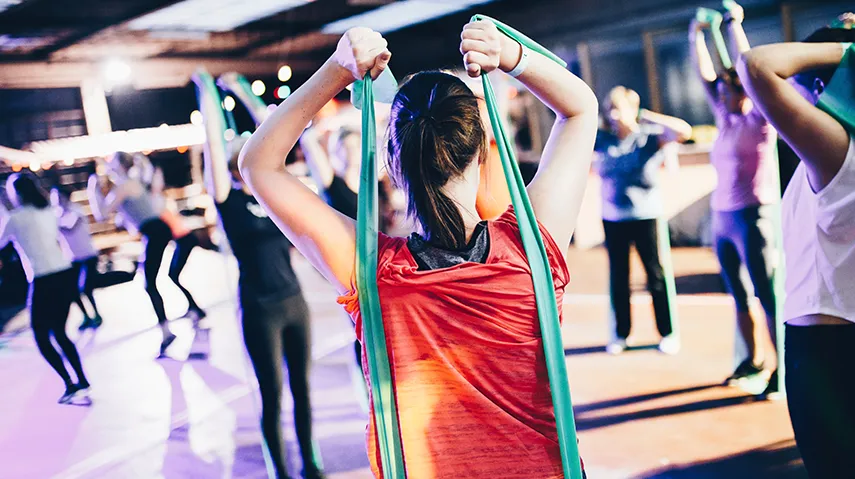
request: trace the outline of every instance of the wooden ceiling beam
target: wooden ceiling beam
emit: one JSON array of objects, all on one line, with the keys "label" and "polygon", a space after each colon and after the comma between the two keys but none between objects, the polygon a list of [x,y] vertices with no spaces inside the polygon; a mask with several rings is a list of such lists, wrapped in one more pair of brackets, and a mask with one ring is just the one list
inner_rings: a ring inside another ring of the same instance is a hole
[{"label": "wooden ceiling beam", "polygon": [[[280,65],[277,59],[239,59],[182,57],[184,58],[157,58],[129,62],[132,69],[132,87],[139,89],[170,88],[187,86],[193,72],[202,66],[214,76],[233,71],[248,75],[268,76],[275,75]],[[84,79],[99,77],[101,73],[97,63],[67,62],[23,62],[0,64],[0,89],[27,89],[79,87]],[[296,70],[317,66],[315,61],[292,60],[288,63]]]}]

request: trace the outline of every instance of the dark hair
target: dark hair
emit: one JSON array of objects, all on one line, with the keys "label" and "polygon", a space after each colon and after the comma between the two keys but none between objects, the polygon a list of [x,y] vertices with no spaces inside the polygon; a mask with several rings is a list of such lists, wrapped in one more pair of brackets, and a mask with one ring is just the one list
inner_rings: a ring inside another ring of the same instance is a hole
[{"label": "dark hair", "polygon": [[439,246],[457,249],[465,246],[465,227],[457,204],[443,192],[442,188],[450,180],[463,174],[474,158],[485,159],[487,152],[486,136],[480,116],[478,99],[461,79],[443,72],[423,72],[413,76],[402,85],[392,104],[388,144],[390,176],[397,185],[406,191],[408,198],[408,215],[418,221],[429,240]]},{"label": "dark hair", "polygon": [[[855,42],[855,29],[824,27],[817,30],[807,37],[803,42],[806,43],[848,43]],[[821,82],[822,88],[829,83],[837,69],[836,64],[835,66],[820,68],[801,72],[794,76],[795,81],[811,91],[815,90],[818,82]]]},{"label": "dark hair", "polygon": [[721,82],[730,87],[739,93],[744,94],[744,89],[735,67],[730,67],[725,70],[716,80],[717,83]]},{"label": "dark hair", "polygon": [[29,205],[41,209],[45,208],[49,206],[49,201],[47,196],[38,183],[38,180],[29,174],[18,174],[12,178],[12,185],[22,205]]},{"label": "dark hair", "polygon": [[120,151],[114,153],[112,160],[117,162],[126,171],[130,170],[134,165],[135,161],[133,155],[126,152]]}]

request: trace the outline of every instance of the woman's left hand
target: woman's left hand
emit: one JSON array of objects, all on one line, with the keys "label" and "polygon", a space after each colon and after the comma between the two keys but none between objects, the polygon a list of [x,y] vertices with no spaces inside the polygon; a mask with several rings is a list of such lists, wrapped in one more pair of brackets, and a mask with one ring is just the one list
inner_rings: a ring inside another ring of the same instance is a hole
[{"label": "woman's left hand", "polygon": [[486,21],[477,21],[466,24],[461,34],[460,52],[463,56],[464,64],[470,77],[476,78],[483,73],[489,73],[498,68],[507,71],[513,70],[519,61],[521,53],[521,46],[515,41],[502,34],[492,22]]}]

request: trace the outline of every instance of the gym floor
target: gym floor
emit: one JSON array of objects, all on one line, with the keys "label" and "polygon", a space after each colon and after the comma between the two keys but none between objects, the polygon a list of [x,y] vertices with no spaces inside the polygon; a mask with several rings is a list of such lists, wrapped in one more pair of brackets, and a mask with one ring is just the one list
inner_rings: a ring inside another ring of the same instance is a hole
[{"label": "gym floor", "polygon": [[[155,478],[266,478],[251,369],[246,360],[235,315],[236,265],[215,252],[199,251],[192,255],[183,279],[210,314],[212,330],[196,334],[186,320],[175,320],[174,328],[179,337],[168,358],[155,361],[160,337],[140,280],[96,292],[105,322],[97,332],[76,333],[81,317],[75,308],[69,321],[93,386],[92,406],[60,406],[55,403],[62,391],[60,382],[38,354],[27,330],[0,338],[0,476],[19,479],[76,478],[144,479]],[[718,386],[733,368],[733,308],[730,299],[720,290],[715,259],[709,250],[693,248],[674,250],[683,351],[675,357],[663,356],[655,348],[657,339],[640,263],[634,263],[633,348],[620,357],[607,356],[604,346],[608,338],[607,265],[603,250],[569,251],[568,260],[573,278],[564,304],[564,339],[581,449],[590,478],[806,478],[794,441],[784,401],[759,401],[737,389]],[[352,328],[334,301],[334,292],[299,256],[294,258],[313,316],[313,392],[315,428],[325,467],[331,479],[370,478],[364,451],[365,416],[352,388]],[[179,293],[164,285],[168,313],[174,318],[186,308]],[[290,417],[283,423],[289,443],[292,471],[300,471]]]}]

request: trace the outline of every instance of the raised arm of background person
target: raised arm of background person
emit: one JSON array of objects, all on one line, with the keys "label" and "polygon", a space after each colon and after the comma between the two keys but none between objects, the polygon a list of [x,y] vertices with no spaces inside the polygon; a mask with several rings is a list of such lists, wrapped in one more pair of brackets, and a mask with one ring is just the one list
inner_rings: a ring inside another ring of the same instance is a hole
[{"label": "raised arm of background person", "polygon": [[841,61],[844,50],[840,43],[781,43],[757,47],[743,54],[737,65],[738,72],[748,94],[764,115],[805,164],[809,180],[814,191],[820,191],[833,179],[844,162],[850,141],[849,134],[839,122],[806,100],[786,79],[798,73],[818,68],[835,66]]},{"label": "raised arm of background person", "polygon": [[299,142],[301,147],[312,177],[318,186],[322,191],[327,189],[332,183],[335,173],[330,160],[328,151],[321,142],[319,132],[314,128],[307,128],[300,137]]},{"label": "raised arm of background person", "polygon": [[667,143],[674,142],[683,143],[690,139],[692,135],[692,129],[691,125],[682,119],[650,111],[642,108],[639,113],[639,122],[644,123],[657,125],[664,128],[663,145]]},{"label": "raised arm of background person", "polygon": [[690,25],[689,32],[690,51],[692,60],[698,70],[710,108],[715,112],[718,101],[718,96],[716,88],[716,83],[718,76],[706,42],[703,29],[710,25],[693,20]]},{"label": "raised arm of background person", "polygon": [[746,35],[743,27],[744,15],[744,11],[742,7],[734,3],[728,12],[724,16],[724,21],[728,26],[728,30],[731,48],[736,52],[738,56],[748,51],[751,47]]},{"label": "raised arm of background person", "polygon": [[149,187],[151,192],[156,195],[162,195],[165,189],[165,181],[163,169],[159,167],[154,167],[149,182]]},{"label": "raised arm of background person", "polygon": [[0,248],[4,248],[12,239],[12,228],[10,224],[12,220],[11,215],[2,201],[0,201]]},{"label": "raised arm of background person", "polygon": [[271,113],[262,102],[254,101],[259,99],[250,97],[251,93],[241,86],[241,80],[246,81],[244,77],[237,73],[230,72],[222,75],[217,79],[217,84],[222,88],[231,92],[245,106],[252,117],[256,125],[260,125]]},{"label": "raised arm of background person", "polygon": [[284,165],[287,154],[295,145],[306,126],[322,107],[356,79],[361,79],[368,71],[374,79],[386,68],[391,55],[387,48],[387,42],[380,34],[367,28],[355,28],[348,31],[339,42],[336,51],[310,79],[285,100],[251,137],[241,152],[240,169],[243,177],[255,195],[279,227],[304,256],[342,293],[350,290],[353,280],[355,257],[355,225],[352,220],[336,212],[299,180],[287,172]]},{"label": "raised arm of background person", "polygon": [[225,123],[219,102],[219,92],[213,91],[208,87],[208,83],[202,80],[201,75],[207,75],[207,72],[199,71],[192,78],[198,90],[200,112],[202,113],[206,135],[206,141],[203,147],[204,169],[204,177],[207,190],[217,204],[226,202],[232,186],[232,181],[228,166],[228,161],[223,133],[225,129]]},{"label": "raised arm of background person", "polygon": [[[549,232],[562,250],[568,246],[576,224],[588,177],[598,122],[598,104],[595,96],[587,84],[559,64],[538,53],[531,52],[528,67],[517,79],[556,114],[556,120],[545,146],[537,173],[527,188],[537,219]],[[520,44],[499,32],[492,22],[480,21],[467,24],[462,33],[461,51],[468,72],[472,77],[498,68],[506,72],[513,70],[521,60],[522,50]]]}]

